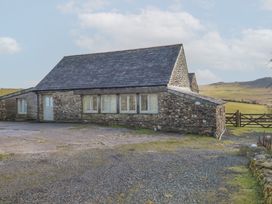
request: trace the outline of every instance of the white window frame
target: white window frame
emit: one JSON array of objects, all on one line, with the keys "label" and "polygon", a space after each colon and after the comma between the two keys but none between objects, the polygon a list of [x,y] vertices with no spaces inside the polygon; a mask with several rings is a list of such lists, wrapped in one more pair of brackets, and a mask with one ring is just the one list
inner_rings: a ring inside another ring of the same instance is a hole
[{"label": "white window frame", "polygon": [[17,113],[19,114],[26,115],[27,113],[27,103],[26,99],[22,98],[18,98],[17,101]]},{"label": "white window frame", "polygon": [[[116,114],[117,112],[117,95],[113,94],[109,95],[101,95],[100,103],[101,107],[100,105],[101,109],[101,113],[107,113]],[[110,111],[106,110],[103,110],[103,98],[106,97],[112,97],[114,98],[110,100],[114,100],[110,102],[112,103],[113,101],[114,103],[114,110]]]},{"label": "white window frame", "polygon": [[[119,101],[119,109],[120,113],[131,113],[129,114],[137,113],[137,98],[136,94],[120,94]],[[135,101],[135,110],[130,110],[129,104],[129,100],[130,96],[133,96]],[[126,111],[122,110],[122,106],[121,108],[122,104],[121,101],[121,97],[126,97],[127,106],[127,110]]]},{"label": "white window frame", "polygon": [[[139,99],[140,107],[140,113],[149,114],[158,114],[159,112],[158,98],[158,94],[140,94],[140,101]],[[148,110],[144,111],[146,110],[142,110],[142,101],[141,99],[143,95],[147,95],[147,108]],[[151,101],[151,97],[154,96],[156,97],[156,106],[152,111],[151,106],[152,106]]]},{"label": "white window frame", "polygon": [[[99,105],[99,96],[97,95],[84,95],[83,97],[83,113],[98,113]],[[97,99],[97,110],[95,110],[93,109],[93,105],[94,97],[98,98]],[[86,105],[88,104],[84,104],[85,102],[85,98],[87,98],[87,97],[91,98],[89,99],[90,103],[89,102],[88,106],[89,109],[87,110],[85,109],[85,105]]]}]

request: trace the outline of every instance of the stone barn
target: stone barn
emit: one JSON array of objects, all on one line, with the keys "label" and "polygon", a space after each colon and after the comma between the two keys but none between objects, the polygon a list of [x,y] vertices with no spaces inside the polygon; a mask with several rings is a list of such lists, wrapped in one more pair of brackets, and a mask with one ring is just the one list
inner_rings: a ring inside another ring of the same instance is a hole
[{"label": "stone barn", "polygon": [[21,93],[0,98],[0,104],[6,108],[6,119],[33,119],[38,121],[73,122],[87,122],[114,125],[112,124],[148,128],[158,130],[210,135],[220,139],[225,130],[225,114],[223,101],[199,95],[195,73],[189,73],[182,44],[112,52],[78,55],[64,57],[44,79],[34,88]]},{"label": "stone barn", "polygon": [[35,92],[33,92],[34,88],[30,88],[30,89],[21,90],[17,92],[0,97],[0,120],[18,120],[16,121],[25,120],[37,120],[37,96]]}]

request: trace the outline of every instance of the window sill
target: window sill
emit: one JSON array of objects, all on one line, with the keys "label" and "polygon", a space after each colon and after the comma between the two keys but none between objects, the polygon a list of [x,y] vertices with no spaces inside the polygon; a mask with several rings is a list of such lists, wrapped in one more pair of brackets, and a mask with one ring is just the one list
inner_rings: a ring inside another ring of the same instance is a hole
[{"label": "window sill", "polygon": [[82,112],[85,114],[95,114],[99,113],[94,111],[91,111],[87,112]]}]

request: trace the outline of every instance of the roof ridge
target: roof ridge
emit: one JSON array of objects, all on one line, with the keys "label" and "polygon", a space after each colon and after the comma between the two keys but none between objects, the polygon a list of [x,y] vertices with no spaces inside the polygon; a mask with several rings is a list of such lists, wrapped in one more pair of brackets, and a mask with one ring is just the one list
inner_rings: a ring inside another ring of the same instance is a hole
[{"label": "roof ridge", "polygon": [[90,53],[86,54],[81,54],[69,55],[62,57],[65,58],[79,56],[95,55],[102,54],[106,54],[115,53],[124,52],[131,51],[144,50],[158,48],[170,47],[177,46],[181,46],[182,48],[183,44],[182,43],[179,43],[175,44],[165,45],[155,46],[149,47],[139,48],[135,48],[120,50],[111,51],[99,52]]}]

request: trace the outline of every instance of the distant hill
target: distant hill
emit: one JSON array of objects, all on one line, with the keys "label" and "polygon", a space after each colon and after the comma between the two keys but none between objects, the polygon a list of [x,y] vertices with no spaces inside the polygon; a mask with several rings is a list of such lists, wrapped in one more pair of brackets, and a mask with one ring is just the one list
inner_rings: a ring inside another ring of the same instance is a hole
[{"label": "distant hill", "polygon": [[252,81],[242,82],[237,82],[229,83],[221,82],[208,85],[200,86],[200,92],[201,94],[213,97],[222,99],[242,102],[255,103],[263,104],[272,105],[272,77],[265,77],[267,78],[263,78]]},{"label": "distant hill", "polygon": [[259,79],[252,81],[244,82],[240,82],[241,87],[242,86],[246,86],[254,88],[272,88],[272,77],[266,77],[264,78]]},{"label": "distant hill", "polygon": [[257,79],[253,81],[239,82],[232,82],[230,83],[220,82],[212,84],[209,85],[237,85],[249,87],[254,88],[272,88],[272,77],[267,77],[263,78]]},{"label": "distant hill", "polygon": [[21,89],[12,89],[4,88],[0,88],[0,96],[2,96],[8,94],[13,93]]}]

